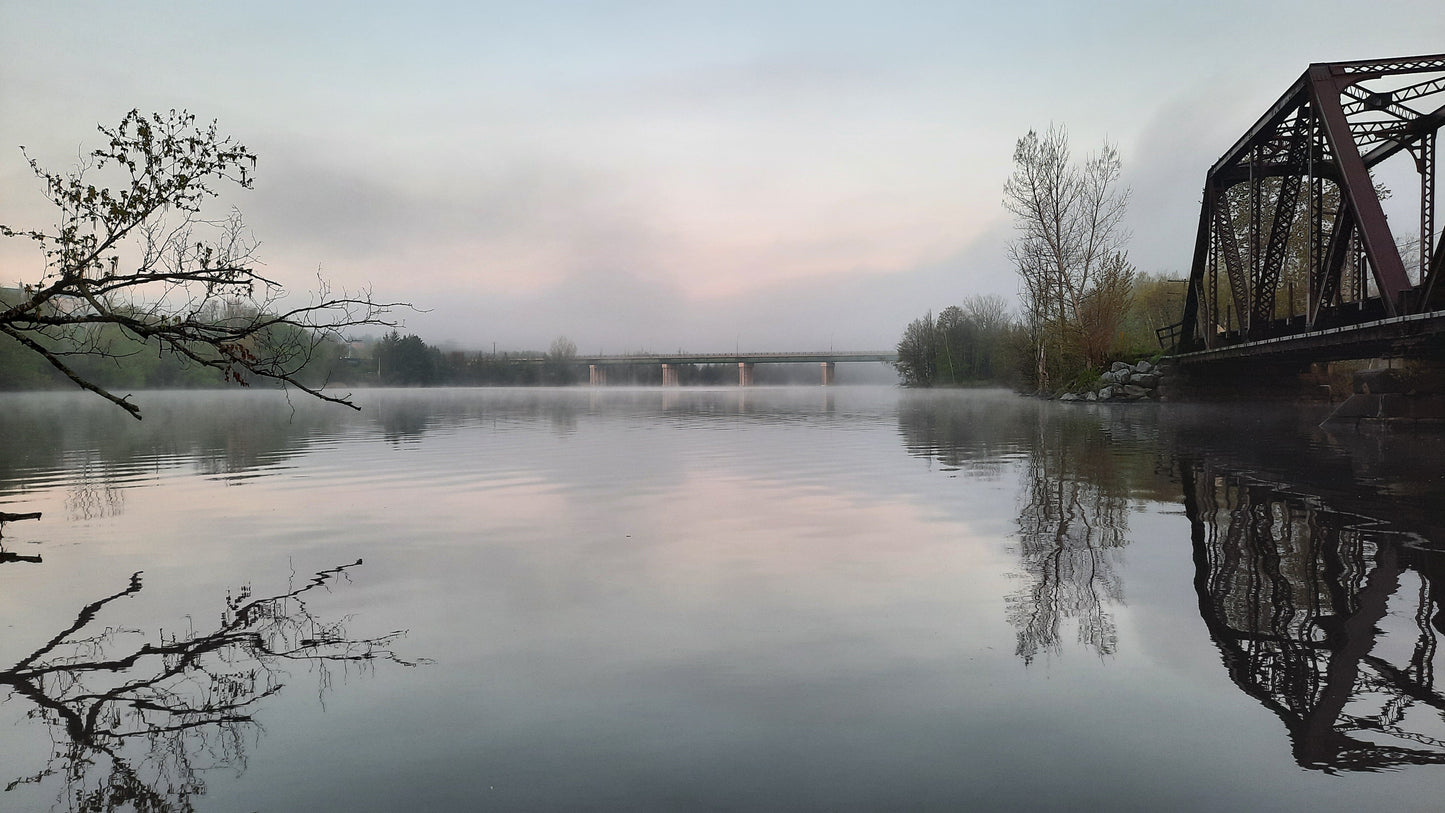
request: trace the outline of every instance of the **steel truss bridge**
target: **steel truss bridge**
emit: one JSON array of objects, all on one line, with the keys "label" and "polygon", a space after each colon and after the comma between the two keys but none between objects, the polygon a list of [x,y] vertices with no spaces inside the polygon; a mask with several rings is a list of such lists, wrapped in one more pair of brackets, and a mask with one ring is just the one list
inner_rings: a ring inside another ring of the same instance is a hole
[{"label": "steel truss bridge", "polygon": [[[1445,54],[1384,60],[1313,64],[1207,173],[1183,317],[1174,335],[1177,358],[1183,364],[1260,356],[1321,360],[1433,352],[1445,344],[1445,285],[1441,281],[1444,251],[1436,225],[1436,140],[1445,116]],[[1390,189],[1397,218],[1400,205],[1417,200],[1418,221],[1388,221],[1372,171],[1394,158],[1389,166],[1412,165],[1419,189]],[[1397,237],[1418,229],[1418,241],[1402,246]]]}]

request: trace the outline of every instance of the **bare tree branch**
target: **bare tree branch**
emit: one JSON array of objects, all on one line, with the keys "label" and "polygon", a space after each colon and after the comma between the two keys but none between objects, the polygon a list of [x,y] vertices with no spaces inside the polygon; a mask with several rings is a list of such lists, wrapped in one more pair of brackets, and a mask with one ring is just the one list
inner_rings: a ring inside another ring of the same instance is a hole
[{"label": "bare tree branch", "polygon": [[[365,326],[392,326],[387,314],[409,303],[377,301],[370,290],[334,293],[322,279],[307,305],[288,305],[283,286],[257,271],[256,246],[235,209],[222,219],[204,219],[201,208],[225,186],[252,188],[256,156],[212,124],[202,126],[186,111],[146,115],[133,110],[114,128],[97,128],[108,143],[84,156],[73,172],[51,172],[27,155],[30,166],[59,215],[51,230],[0,227],[0,235],[36,242],[45,257],[44,271],[10,295],[0,296],[0,331],[34,352],[72,382],[141,417],[139,408],[62,360],[69,355],[119,360],[135,352],[122,349],[128,341],[218,372],[224,380],[245,385],[256,379],[269,379],[327,401],[354,407],[347,395],[327,395],[304,375],[328,342],[341,341],[345,330]],[[115,183],[114,187],[90,182],[96,174]]]}]

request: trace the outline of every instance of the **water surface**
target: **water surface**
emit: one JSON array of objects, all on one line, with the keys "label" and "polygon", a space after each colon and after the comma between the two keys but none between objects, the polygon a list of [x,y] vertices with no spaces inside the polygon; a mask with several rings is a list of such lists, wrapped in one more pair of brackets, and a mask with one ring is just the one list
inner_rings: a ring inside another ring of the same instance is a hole
[{"label": "water surface", "polygon": [[43,519],[5,524],[0,572],[0,763],[8,773],[0,810],[135,809],[140,801],[202,810],[587,809],[1278,809],[1433,808],[1445,773],[1445,705],[1434,678],[1442,619],[1442,447],[1437,438],[1324,434],[1306,414],[1139,405],[1074,407],[991,393],[839,388],[365,391],[361,414],[265,392],[141,393],[144,423],[78,394],[0,397],[0,512],[44,511]]}]

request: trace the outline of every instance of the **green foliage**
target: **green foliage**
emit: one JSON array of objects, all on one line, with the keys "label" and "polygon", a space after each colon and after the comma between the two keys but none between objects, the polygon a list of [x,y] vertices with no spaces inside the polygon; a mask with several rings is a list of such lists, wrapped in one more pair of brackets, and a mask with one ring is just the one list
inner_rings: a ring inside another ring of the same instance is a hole
[{"label": "green foliage", "polygon": [[[1099,346],[1100,361],[1090,364],[1080,344],[1064,334],[1015,321],[1000,297],[971,297],[961,306],[949,306],[934,317],[930,313],[908,325],[898,346],[899,359],[895,366],[904,385],[921,387],[997,383],[1037,391],[1056,392],[1084,390],[1112,360],[1156,359],[1162,352],[1155,329],[1177,322],[1182,315],[1185,281],[1161,275],[1140,274],[1132,276],[1130,288],[1122,299],[1126,304],[1110,341]],[[1038,377],[1041,363],[1047,375],[1043,382]]]},{"label": "green foliage", "polygon": [[1161,349],[1156,331],[1179,321],[1182,317],[1187,286],[1186,280],[1171,277],[1161,274],[1142,274],[1135,275],[1131,305],[1125,313],[1118,342],[1110,350],[1133,357],[1142,357],[1159,353]]},{"label": "green foliage", "polygon": [[910,323],[906,328],[897,348],[898,358],[894,365],[902,381],[906,386],[921,387],[933,386],[938,376],[938,360],[940,340],[931,311],[924,316]]},{"label": "green foliage", "polygon": [[442,353],[437,349],[429,346],[417,335],[409,334],[403,338],[393,329],[383,337],[375,350],[378,373],[381,383],[393,386],[426,386],[436,383]]},{"label": "green foliage", "polygon": [[931,312],[907,325],[897,348],[899,358],[895,365],[901,380],[907,386],[925,387],[990,383],[1006,383],[1012,379],[1011,351],[1009,344],[1016,330],[1006,302],[998,296],[974,296],[966,300],[962,306],[948,306],[934,319]]},{"label": "green foliage", "polygon": [[[8,357],[19,347],[43,360],[59,376],[114,403],[139,419],[140,408],[110,389],[268,379],[297,388],[321,399],[353,406],[346,398],[322,394],[314,372],[344,328],[387,323],[380,317],[398,305],[374,302],[369,293],[332,295],[324,283],[308,303],[283,307],[281,286],[257,273],[253,241],[236,213],[220,219],[204,217],[202,207],[228,186],[251,189],[256,156],[212,125],[200,125],[192,114],[173,110],[166,114],[128,113],[115,128],[99,127],[106,144],[83,154],[73,170],[53,173],[31,158],[29,164],[58,218],[52,227],[22,229],[0,224],[0,236],[34,242],[46,261],[0,300],[0,330]],[[17,363],[3,375],[8,385],[34,385],[40,381],[31,364]]]}]

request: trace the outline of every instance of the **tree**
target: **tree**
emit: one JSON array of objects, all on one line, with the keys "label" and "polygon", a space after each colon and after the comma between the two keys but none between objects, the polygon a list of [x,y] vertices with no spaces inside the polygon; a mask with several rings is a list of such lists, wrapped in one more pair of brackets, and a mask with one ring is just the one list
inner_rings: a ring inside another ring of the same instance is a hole
[{"label": "tree", "polygon": [[440,351],[427,345],[418,335],[410,334],[403,338],[393,329],[383,337],[376,349],[380,380],[387,385],[416,386],[427,386],[435,383]]},{"label": "tree", "polygon": [[1004,190],[1004,205],[1014,216],[1018,234],[1008,251],[1021,277],[1025,321],[1033,336],[1035,379],[1040,390],[1048,389],[1052,376],[1065,374],[1076,362],[1088,367],[1099,367],[1118,333],[1127,304],[1133,269],[1123,249],[1129,236],[1122,224],[1130,192],[1116,188],[1122,168],[1117,149],[1107,143],[1080,165],[1071,161],[1067,134],[1063,127],[1053,126],[1042,136],[1033,130],[1017,142],[1014,158],[1015,169]]},{"label": "tree", "polygon": [[930,311],[923,318],[915,320],[906,327],[903,337],[897,346],[898,360],[893,364],[907,386],[929,387],[934,383],[938,373],[939,342],[933,317]]},{"label": "tree", "polygon": [[1161,348],[1157,331],[1178,321],[1183,310],[1188,281],[1159,274],[1140,273],[1135,275],[1130,306],[1121,329],[1123,352],[1138,355],[1157,353]]},{"label": "tree", "polygon": [[905,385],[921,387],[1003,381],[1007,378],[1001,359],[1007,355],[1007,345],[1014,327],[1007,302],[996,295],[974,295],[965,300],[962,306],[953,305],[944,308],[935,319],[931,312],[908,325],[897,347],[898,359],[894,365]]},{"label": "tree", "polygon": [[545,359],[548,382],[555,385],[570,385],[575,381],[577,349],[576,344],[564,335],[553,340]]},{"label": "tree", "polygon": [[220,371],[226,380],[244,384],[253,379],[271,379],[327,401],[355,407],[346,397],[329,395],[297,378],[324,342],[351,326],[388,324],[383,316],[404,303],[377,303],[369,290],[333,293],[324,280],[305,304],[283,304],[283,286],[256,271],[255,245],[236,211],[218,220],[202,217],[202,207],[226,185],[252,189],[256,155],[211,124],[200,127],[187,111],[144,115],[133,109],[115,128],[97,127],[108,143],[84,155],[75,170],[50,172],[23,151],[48,200],[59,209],[57,224],[48,230],[0,226],[0,236],[31,240],[44,252],[44,270],[21,285],[19,294],[0,303],[0,333],[37,355],[77,385],[109,400],[140,419],[139,407],[80,372],[76,359],[116,359],[135,354],[136,341],[150,352]]}]

